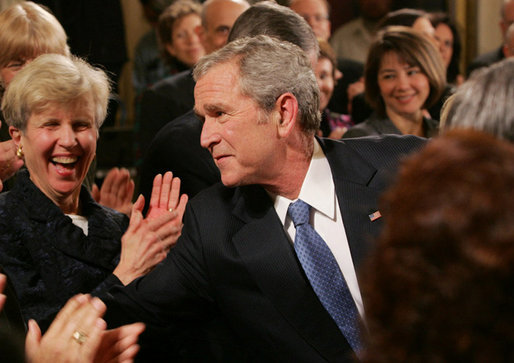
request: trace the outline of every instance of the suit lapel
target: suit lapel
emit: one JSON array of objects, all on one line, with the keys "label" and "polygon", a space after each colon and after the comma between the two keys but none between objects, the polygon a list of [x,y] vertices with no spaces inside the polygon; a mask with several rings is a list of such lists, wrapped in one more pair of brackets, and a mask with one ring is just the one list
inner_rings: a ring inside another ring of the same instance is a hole
[{"label": "suit lapel", "polygon": [[234,214],[244,221],[245,225],[233,236],[233,242],[253,278],[263,292],[299,334],[324,357],[328,360],[332,360],[347,353],[349,348],[346,340],[319,301],[308,281],[297,259],[293,247],[287,237],[272,205],[269,197],[261,187],[248,187],[240,189],[244,191],[238,200],[234,209]]},{"label": "suit lapel", "polygon": [[330,164],[341,213],[355,268],[358,269],[373,244],[372,237],[377,235],[380,229],[382,220],[371,221],[369,215],[377,210],[377,199],[382,188],[380,172],[366,161],[352,149],[343,143],[324,139],[320,142]]}]

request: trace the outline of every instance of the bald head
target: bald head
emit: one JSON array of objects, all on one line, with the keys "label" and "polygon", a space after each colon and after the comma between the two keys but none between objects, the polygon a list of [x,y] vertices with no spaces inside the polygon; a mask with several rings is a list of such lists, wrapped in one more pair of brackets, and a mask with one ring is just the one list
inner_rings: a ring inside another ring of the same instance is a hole
[{"label": "bald head", "polygon": [[506,34],[508,29],[510,25],[514,23],[514,0],[504,0],[502,4],[500,13],[501,17],[500,22],[500,28],[505,41]]},{"label": "bald head", "polygon": [[202,17],[202,25],[199,30],[199,35],[207,54],[210,53],[222,47],[226,44],[229,33],[235,21],[241,13],[245,11],[250,5],[246,0],[207,0],[203,6],[201,17]]},{"label": "bald head", "polygon": [[294,11],[305,19],[311,27],[318,38],[325,40],[329,38],[331,33],[330,29],[331,25],[329,18],[329,13],[330,9],[327,0],[291,0],[289,7]]}]

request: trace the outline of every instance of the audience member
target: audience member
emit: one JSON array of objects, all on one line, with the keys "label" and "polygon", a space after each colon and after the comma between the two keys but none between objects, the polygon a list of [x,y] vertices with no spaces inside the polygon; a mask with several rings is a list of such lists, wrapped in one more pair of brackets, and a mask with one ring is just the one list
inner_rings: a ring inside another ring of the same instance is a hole
[{"label": "audience member", "polygon": [[472,74],[470,78],[459,87],[456,92],[445,104],[441,123],[442,129],[465,128],[471,128],[490,133],[496,137],[514,142],[514,105],[512,101],[514,94],[514,85],[512,81],[514,77],[514,59],[506,59],[490,66],[479,69]]},{"label": "audience member", "polygon": [[177,0],[171,5],[160,15],[158,25],[158,32],[163,56],[168,64],[181,64],[176,68],[180,70],[185,70],[194,66],[200,57],[204,55],[204,49],[197,33],[197,27],[199,27],[201,22],[201,12],[202,8],[200,4],[192,0]]},{"label": "audience member", "polygon": [[435,30],[429,18],[429,14],[422,10],[418,9],[403,8],[388,13],[381,19],[377,26],[378,30],[382,30],[389,26],[404,26],[409,27],[426,35],[436,43],[435,36]]},{"label": "audience member", "polygon": [[392,0],[358,0],[359,10],[359,17],[349,22],[344,24],[336,30],[330,40],[330,42],[336,54],[337,58],[344,58],[349,59],[363,63],[366,61],[367,54],[375,34],[378,21],[384,17],[391,9]]},{"label": "audience member", "polygon": [[514,335],[512,331],[514,304],[510,288],[514,282],[514,195],[511,190],[514,183],[514,146],[477,131],[468,130],[458,132],[454,131],[432,140],[421,153],[410,158],[402,165],[398,179],[386,196],[381,210],[385,221],[384,229],[362,279],[363,291],[369,337],[369,350],[364,362],[509,362],[514,358]]},{"label": "audience member", "polygon": [[[291,43],[260,35],[234,40],[218,51],[202,58],[195,68],[195,111],[203,123],[201,145],[209,150],[221,172],[222,182],[197,195],[189,205],[181,239],[167,259],[154,270],[126,288],[113,289],[110,311],[122,315],[123,310],[130,311],[136,319],[165,325],[180,322],[198,329],[213,318],[224,317],[244,348],[255,361],[351,361],[360,349],[357,320],[363,312],[355,271],[371,246],[369,238],[380,230],[380,220],[375,220],[376,200],[400,154],[408,153],[424,142],[416,137],[348,140],[344,143],[328,139],[318,140],[313,137],[319,126],[319,91],[311,64],[305,52]],[[307,248],[304,232],[315,234],[309,225],[297,220],[298,207],[310,219],[321,237],[315,237],[316,243],[326,256],[323,262],[313,257],[313,270],[306,266],[309,254],[320,254]],[[323,294],[328,289],[342,306],[341,316]],[[322,272],[319,281],[314,277],[317,267],[332,270]],[[332,282],[327,282],[324,276],[334,273]]]},{"label": "audience member", "polygon": [[[290,8],[305,19],[313,30],[316,36],[320,39],[327,41],[330,36],[330,23],[329,19],[330,5],[326,0],[293,0],[288,3]],[[334,88],[330,102],[330,106],[332,110],[341,113],[347,113],[347,86],[356,81],[362,76],[363,68],[362,64],[348,58],[342,58],[338,60],[336,71],[337,78],[341,78],[341,71],[346,75]]]},{"label": "audience member", "polygon": [[318,60],[314,69],[320,92],[320,104],[321,120],[319,134],[324,137],[328,137],[334,139],[340,139],[345,132],[353,125],[350,116],[331,112],[327,107],[333,93],[335,84],[337,82],[336,69],[337,64],[334,52],[329,43],[321,39],[318,39],[320,49],[320,53]]},{"label": "audience member", "polygon": [[[144,196],[150,191],[151,174],[159,173],[158,170],[172,170],[182,181],[182,191],[192,197],[202,190],[220,181],[220,173],[208,151],[200,146],[200,137],[202,124],[192,111],[183,116],[168,123],[158,134],[150,146],[142,167],[141,180],[141,190]],[[311,63],[316,64],[317,60],[318,44],[313,31],[303,18],[287,7],[278,5],[272,2],[267,1],[257,3],[241,14],[235,22],[229,36],[229,41],[247,36],[253,36],[264,34],[278,38],[296,44],[310,55]]]},{"label": "audience member", "polygon": [[[157,170],[171,170],[181,179],[182,191],[190,197],[207,187],[220,181],[220,174],[208,152],[200,146],[199,136],[201,131],[201,124],[192,111],[194,103],[194,97],[193,92],[195,83],[190,71],[165,80],[146,92],[147,105],[145,114],[150,116],[148,120],[155,119],[162,129],[153,131],[152,135],[153,141],[148,137],[148,146],[144,149],[145,155],[140,170],[140,192],[146,197],[150,195],[154,173],[158,174]],[[227,40],[229,32],[239,15],[249,7],[248,3],[243,0],[209,0],[204,3],[202,11],[202,25],[199,29],[201,41],[208,54],[223,46]],[[181,114],[177,114],[171,109],[161,109],[175,102],[164,100],[171,94],[181,94]],[[161,111],[154,114],[151,108]]]},{"label": "audience member", "polygon": [[[69,300],[53,322],[48,332],[42,338],[40,328],[35,321],[29,322],[29,332],[26,338],[26,360],[32,363],[55,362],[107,362],[113,359],[120,362],[132,360],[138,351],[137,340],[138,336],[145,329],[143,324],[137,323],[106,332],[106,323],[101,318],[105,312],[105,305],[100,300],[95,298],[91,299],[88,295],[77,295]],[[9,335],[3,335],[4,326],[0,326],[0,333],[3,338],[0,342],[0,351],[2,360],[12,363],[25,362],[21,341],[11,331]],[[0,313],[2,313],[2,305],[16,296],[2,294],[7,282],[6,275],[0,274]]]},{"label": "audience member", "polygon": [[[82,183],[95,153],[98,131],[106,115],[109,90],[108,78],[103,71],[93,68],[80,59],[54,54],[43,54],[18,72],[3,95],[2,108],[17,150],[17,157],[23,158],[28,169],[18,173],[17,183],[11,191],[0,194],[0,264],[10,277],[19,299],[24,320],[35,319],[45,330],[57,312],[71,296],[79,292],[100,292],[115,284],[126,284],[145,273],[163,259],[180,234],[182,216],[187,200],[185,196],[179,198],[180,181],[172,178],[171,173],[156,177],[149,212],[145,220],[141,213],[145,200],[141,196],[133,206],[130,225],[126,216],[95,203]],[[171,214],[167,211],[171,208],[175,209]]]},{"label": "audience member", "polygon": [[513,57],[514,55],[514,26],[511,24],[508,29],[505,36],[505,41],[503,46],[504,54],[506,58]]},{"label": "audience member", "polygon": [[254,37],[258,35],[266,35],[295,44],[303,50],[307,55],[313,68],[317,62],[319,50],[319,46],[313,29],[295,12],[283,6],[278,5],[271,1],[261,1],[251,7],[238,17],[228,38],[228,42],[245,37]]},{"label": "audience member", "polygon": [[331,23],[329,19],[330,6],[327,0],[290,0],[289,7],[306,20],[313,30],[317,38],[327,41],[330,37],[331,31]]},{"label": "audience member", "polygon": [[456,25],[451,20],[447,13],[431,13],[430,18],[431,22],[435,29],[434,36],[438,43],[439,51],[443,59],[444,64],[446,68],[446,78],[448,83],[458,86],[464,81],[464,79],[460,71],[460,65],[461,43],[458,31]]},{"label": "audience member", "polygon": [[134,50],[133,60],[132,83],[137,97],[148,87],[170,75],[176,71],[169,68],[162,58],[158,41],[157,29],[158,18],[165,8],[172,4],[174,0],[140,0],[144,16],[152,28],[140,38]]},{"label": "audience member", "polygon": [[[56,18],[42,7],[30,1],[15,4],[3,10],[0,14],[0,101],[5,90],[16,73],[40,54],[47,53],[55,53],[69,55],[69,48],[66,42],[66,33]],[[23,164],[21,158],[16,157],[16,147],[10,138],[7,125],[3,122],[3,115],[0,109],[0,190],[2,190],[2,184],[13,175]],[[12,189],[13,181],[3,186],[4,190]]]},{"label": "audience member", "polygon": [[[496,49],[490,52],[485,53],[478,56],[468,65],[467,72],[467,77],[476,69],[483,67],[488,66],[505,58],[505,56],[503,44]],[[510,25],[514,23],[514,0],[502,0],[502,4],[500,8],[500,19],[499,24],[504,44],[507,30]]]},{"label": "audience member", "polygon": [[438,131],[438,122],[424,116],[424,110],[438,100],[445,87],[445,69],[438,51],[430,40],[425,36],[410,28],[401,26],[387,28],[378,35],[376,40],[371,46],[366,65],[365,78],[365,90],[367,102],[371,104],[375,112],[368,120],[355,126],[345,133],[344,137],[355,137],[385,134],[411,134],[424,137],[433,137]]},{"label": "audience member", "polygon": [[[145,155],[152,140],[160,129],[169,122],[191,110],[194,104],[194,83],[190,69],[161,80],[143,92],[138,112],[136,130],[138,137],[138,156],[139,162]],[[223,46],[226,42],[230,30],[235,20],[250,5],[244,0],[208,0],[203,5],[201,16],[201,25],[197,29],[203,47],[207,54]],[[147,192],[151,188],[151,182]]]},{"label": "audience member", "polygon": [[[49,53],[63,54],[67,56],[70,54],[64,30],[56,18],[41,6],[27,1],[13,6],[0,13],[0,82],[1,94],[9,84],[16,73],[40,54]],[[116,209],[126,214],[130,212],[132,206],[133,182],[128,176],[128,170],[119,171],[114,169],[107,174],[105,187],[97,194],[110,197],[96,201],[106,206]],[[0,179],[7,179],[24,164],[22,158],[16,156],[16,147],[8,134],[8,127],[6,124],[0,131],[0,140],[9,140],[0,144]],[[84,181],[86,187],[95,189],[94,181],[95,163],[94,160]],[[3,191],[13,188],[15,178],[10,178]],[[120,190],[113,193],[107,190],[112,181]],[[0,190],[3,185],[0,181]],[[1,111],[0,117],[3,118]]]},{"label": "audience member", "polygon": [[[435,37],[435,30],[430,21],[429,14],[422,10],[404,8],[389,13],[382,19],[378,25],[379,29],[383,30],[390,26],[406,26],[411,28],[424,34],[438,47],[439,45]],[[364,92],[354,96],[352,100],[351,114],[353,122],[358,124],[372,116],[374,110],[372,105],[365,100]],[[426,110],[427,116],[436,121],[440,120],[440,114],[442,106],[447,98],[455,89],[445,81],[444,90],[436,101]]]}]

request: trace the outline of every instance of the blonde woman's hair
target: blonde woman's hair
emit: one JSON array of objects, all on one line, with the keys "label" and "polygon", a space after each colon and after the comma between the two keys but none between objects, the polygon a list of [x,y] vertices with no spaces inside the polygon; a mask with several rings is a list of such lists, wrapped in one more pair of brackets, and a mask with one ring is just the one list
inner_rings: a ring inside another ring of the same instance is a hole
[{"label": "blonde woman's hair", "polygon": [[32,2],[26,1],[14,5],[6,9],[0,13],[0,67],[5,67],[11,60],[22,60],[28,58],[34,58],[39,55],[45,53],[56,53],[66,55],[70,54],[65,31],[57,19],[48,11],[43,7]]},{"label": "blonde woman's hair", "polygon": [[74,56],[69,57],[57,54],[45,54],[38,57],[21,70],[11,82],[2,99],[2,109],[7,124],[25,131],[29,117],[34,112],[41,112],[52,103],[67,107],[71,104],[85,100],[92,100],[94,107],[96,128],[99,129],[106,116],[110,89],[109,80],[105,72],[97,68],[93,67],[83,60]]}]

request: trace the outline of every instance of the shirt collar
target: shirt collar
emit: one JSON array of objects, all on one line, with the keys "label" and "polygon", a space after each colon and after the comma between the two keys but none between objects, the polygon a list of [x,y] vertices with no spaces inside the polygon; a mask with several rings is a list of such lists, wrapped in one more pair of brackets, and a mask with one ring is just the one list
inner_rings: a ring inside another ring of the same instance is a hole
[{"label": "shirt collar", "polygon": [[[314,149],[310,165],[301,188],[298,199],[301,199],[307,203],[313,208],[329,217],[327,218],[335,219],[335,188],[329,163],[321,147],[316,139],[314,141]],[[274,202],[274,206],[282,223],[284,225],[287,217],[287,211],[289,204],[294,201],[279,195],[273,198]]]}]

